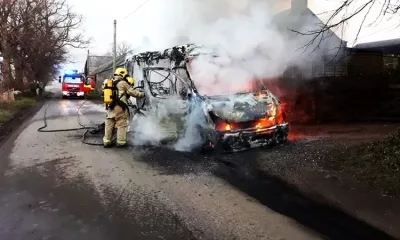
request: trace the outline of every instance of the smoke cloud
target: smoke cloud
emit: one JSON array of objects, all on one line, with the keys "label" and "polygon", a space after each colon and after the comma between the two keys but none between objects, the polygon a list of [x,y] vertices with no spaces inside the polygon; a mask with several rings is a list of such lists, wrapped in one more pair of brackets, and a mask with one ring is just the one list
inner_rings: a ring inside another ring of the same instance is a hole
[{"label": "smoke cloud", "polygon": [[[208,46],[218,57],[203,55],[194,60],[191,65],[190,74],[201,94],[208,95],[219,95],[242,91],[248,91],[250,80],[275,78],[281,75],[288,66],[296,65],[306,74],[310,73],[311,66],[310,62],[321,60],[334,49],[338,49],[340,42],[328,39],[321,43],[318,37],[309,48],[302,48],[315,36],[299,36],[288,30],[293,29],[304,32],[318,28],[319,21],[313,15],[302,15],[298,8],[277,14],[282,2],[277,0],[171,0],[160,4],[159,9],[155,9],[154,16],[157,23],[157,30],[149,34],[150,50],[168,48],[177,45],[192,43]],[[184,140],[179,141],[179,150],[188,150],[190,143],[199,139],[198,133],[192,128],[202,124],[196,120],[201,111],[194,111],[195,116],[188,116],[187,122],[191,124],[186,126],[187,130]],[[143,130],[148,128],[150,134],[156,127],[155,123],[150,124],[150,120],[136,126]],[[152,116],[151,119],[159,119],[160,116]],[[166,107],[170,113],[173,109]],[[184,142],[187,146],[183,147]]]}]

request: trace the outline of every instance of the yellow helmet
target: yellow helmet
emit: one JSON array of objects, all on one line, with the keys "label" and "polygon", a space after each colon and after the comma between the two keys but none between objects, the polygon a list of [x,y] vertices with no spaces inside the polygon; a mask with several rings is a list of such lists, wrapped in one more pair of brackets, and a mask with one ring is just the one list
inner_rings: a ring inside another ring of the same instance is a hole
[{"label": "yellow helmet", "polygon": [[133,77],[128,77],[127,79],[129,83],[129,84],[133,86],[135,81]]},{"label": "yellow helmet", "polygon": [[114,76],[119,76],[123,78],[127,77],[128,75],[128,71],[124,68],[117,68],[114,74]]}]

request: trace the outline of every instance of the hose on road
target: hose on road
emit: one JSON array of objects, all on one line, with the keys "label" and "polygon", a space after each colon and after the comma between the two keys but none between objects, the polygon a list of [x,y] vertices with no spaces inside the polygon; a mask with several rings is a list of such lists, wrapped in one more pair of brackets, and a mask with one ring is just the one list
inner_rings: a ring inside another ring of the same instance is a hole
[{"label": "hose on road", "polygon": [[47,110],[49,105],[47,103],[44,110],[44,116],[43,120],[45,125],[37,129],[38,132],[46,132],[48,133],[53,132],[51,133],[58,132],[66,132],[73,131],[86,130],[83,135],[82,138],[82,143],[89,145],[96,146],[101,146],[104,144],[100,143],[95,143],[87,142],[86,139],[88,133],[95,134],[101,131],[104,126],[104,123],[96,127],[85,126],[81,121],[80,118],[80,110],[82,107],[87,101],[86,99],[78,108],[77,111],[77,118],[78,124],[82,127],[76,128],[63,129],[43,130],[48,127],[47,120]]}]

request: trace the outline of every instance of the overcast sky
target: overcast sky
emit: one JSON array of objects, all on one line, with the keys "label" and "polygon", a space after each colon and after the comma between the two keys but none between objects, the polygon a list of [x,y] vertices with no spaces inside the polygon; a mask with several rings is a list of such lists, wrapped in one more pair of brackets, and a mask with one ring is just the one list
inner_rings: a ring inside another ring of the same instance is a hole
[{"label": "overcast sky", "polygon": [[[113,20],[117,18],[117,42],[125,41],[129,43],[134,47],[140,45],[143,41],[143,36],[149,36],[152,41],[156,31],[166,30],[160,18],[167,6],[172,7],[166,4],[174,2],[171,0],[150,0],[141,7],[136,13],[132,13],[136,8],[143,4],[147,0],[115,0],[111,1],[97,0],[68,0],[69,4],[72,5],[75,11],[83,15],[84,19],[83,27],[85,35],[91,38],[92,42],[89,48],[91,55],[101,55],[108,51],[113,40]],[[358,43],[363,42],[375,41],[395,38],[399,36],[399,32],[391,26],[395,26],[393,22],[385,22],[369,27],[364,27],[358,39]],[[317,14],[334,8],[340,0],[310,0],[308,4],[310,9]],[[66,66],[68,68],[72,67],[79,70],[83,69],[88,49],[83,50],[75,50],[71,51],[72,60],[76,63],[71,63]],[[343,38],[351,43],[354,39],[360,22],[360,18],[351,21]],[[282,4],[279,8],[290,8],[290,0],[282,0]]]}]

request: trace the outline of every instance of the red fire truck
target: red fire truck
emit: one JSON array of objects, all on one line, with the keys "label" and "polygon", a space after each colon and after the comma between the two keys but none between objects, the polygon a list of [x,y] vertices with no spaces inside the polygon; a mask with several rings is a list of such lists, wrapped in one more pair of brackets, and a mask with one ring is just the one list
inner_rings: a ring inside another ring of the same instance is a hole
[{"label": "red fire truck", "polygon": [[62,83],[62,97],[65,98],[74,97],[85,98],[86,94],[91,91],[91,86],[87,87],[86,85],[85,87],[85,78],[83,74],[78,73],[78,72],[79,71],[75,70],[71,72],[66,72],[61,79],[61,75],[59,78],[59,82]]}]

